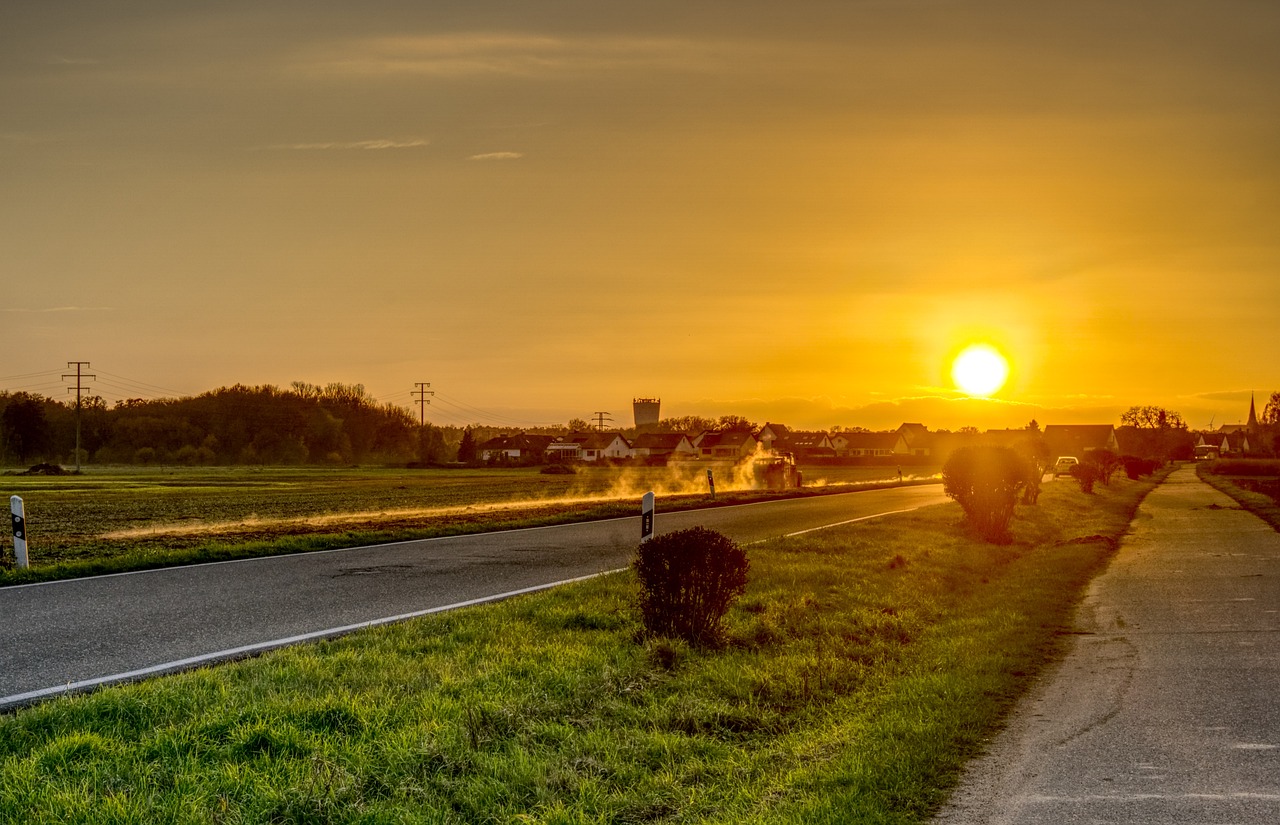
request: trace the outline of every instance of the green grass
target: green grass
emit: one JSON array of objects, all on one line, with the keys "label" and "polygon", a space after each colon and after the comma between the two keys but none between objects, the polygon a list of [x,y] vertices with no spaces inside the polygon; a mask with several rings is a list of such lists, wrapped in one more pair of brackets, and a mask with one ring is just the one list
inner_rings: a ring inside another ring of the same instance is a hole
[{"label": "green grass", "polygon": [[[315,468],[90,468],[83,476],[33,477],[6,475],[2,479],[8,494],[22,495],[26,505],[30,568],[24,571],[0,569],[0,586],[164,566],[366,545],[376,543],[635,515],[642,491],[656,490],[662,511],[710,506],[703,464],[686,468],[584,468],[575,475],[543,475],[536,469],[413,470],[370,468],[321,469]],[[850,485],[897,478],[894,468],[821,468],[811,475],[816,483],[795,494],[809,495],[853,489]],[[756,501],[780,496],[731,484],[728,468],[718,466],[718,505]],[[6,535],[0,556],[11,552]]]},{"label": "green grass", "polygon": [[747,592],[728,615],[726,644],[704,652],[674,642],[642,638],[633,608],[634,580],[619,573],[551,591],[283,650],[242,662],[52,701],[0,718],[0,823],[111,822],[595,823],[599,822],[924,823],[1005,711],[1057,647],[1081,588],[1105,564],[1149,483],[1121,479],[1087,497],[1072,483],[1048,483],[1036,507],[1019,507],[1011,544],[995,546],[970,539],[958,506],[951,504],[749,547],[753,575]]},{"label": "green grass", "polygon": [[[1231,497],[1245,509],[1260,517],[1275,529],[1280,530],[1280,504],[1275,496],[1280,490],[1276,480],[1280,475],[1280,460],[1223,460],[1215,462],[1202,462],[1197,464],[1197,473],[1202,480]],[[1270,495],[1262,490],[1271,490]]]}]

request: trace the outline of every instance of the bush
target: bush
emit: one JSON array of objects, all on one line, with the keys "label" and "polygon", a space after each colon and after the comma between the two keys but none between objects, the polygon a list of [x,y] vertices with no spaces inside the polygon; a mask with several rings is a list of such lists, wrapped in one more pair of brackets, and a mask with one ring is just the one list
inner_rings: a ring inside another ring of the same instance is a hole
[{"label": "bush", "polygon": [[1093,461],[1087,460],[1072,467],[1070,474],[1079,482],[1082,492],[1092,495],[1094,486],[1102,477],[1103,473],[1100,465]]},{"label": "bush", "polygon": [[700,526],[660,535],[640,545],[633,565],[641,587],[639,606],[644,627],[652,634],[682,639],[694,645],[707,646],[717,643],[721,636],[721,621],[733,601],[744,592],[748,578],[749,562],[741,546],[721,533]]},{"label": "bush", "polygon": [[1001,542],[1008,540],[1008,526],[1014,513],[1018,494],[1031,476],[1024,458],[1008,447],[994,446],[967,446],[954,451],[943,467],[944,492],[960,504],[976,533],[986,541]]}]

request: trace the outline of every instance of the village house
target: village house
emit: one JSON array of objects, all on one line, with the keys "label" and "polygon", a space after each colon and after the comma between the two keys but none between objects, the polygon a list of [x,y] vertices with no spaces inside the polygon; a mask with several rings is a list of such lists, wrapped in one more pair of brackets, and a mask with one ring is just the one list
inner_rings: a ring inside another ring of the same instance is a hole
[{"label": "village house", "polygon": [[766,423],[755,436],[763,449],[767,450],[771,450],[775,449],[775,444],[780,441],[784,442],[790,437],[791,433],[790,429],[785,425],[770,423]]},{"label": "village house", "polygon": [[905,422],[898,427],[897,431],[903,438],[906,445],[906,454],[919,457],[926,457],[933,454],[934,446],[934,434],[930,433],[923,423]]},{"label": "village house", "polygon": [[838,455],[867,458],[909,455],[909,448],[905,439],[899,431],[887,432],[846,432],[838,434],[834,442],[842,446],[835,448]]},{"label": "village house", "polygon": [[837,453],[831,438],[825,432],[802,432],[796,431],[790,433],[787,437],[779,439],[775,442],[773,448],[775,452],[789,452],[799,459],[829,458],[835,457]]},{"label": "village house", "polygon": [[593,462],[597,461],[625,459],[631,456],[631,445],[620,433],[610,432],[575,432],[569,435],[557,438],[547,446],[547,456],[554,462],[582,461]]},{"label": "village house", "polygon": [[1051,456],[1055,458],[1063,456],[1071,456],[1081,459],[1089,452],[1106,449],[1117,455],[1121,452],[1114,425],[1108,424],[1068,425],[1051,425],[1044,427],[1044,438],[1049,447]]},{"label": "village house", "polygon": [[759,443],[752,433],[740,431],[717,432],[707,431],[698,435],[693,441],[700,458],[723,459],[738,461],[754,455],[757,451]]},{"label": "village house", "polygon": [[477,446],[477,455],[481,461],[488,462],[500,459],[516,463],[541,463],[548,447],[554,440],[554,436],[534,435],[521,433],[516,435],[494,437]]},{"label": "village house", "polygon": [[632,442],[632,456],[639,459],[652,460],[662,459],[666,461],[697,458],[698,452],[688,436],[682,433],[641,433]]}]

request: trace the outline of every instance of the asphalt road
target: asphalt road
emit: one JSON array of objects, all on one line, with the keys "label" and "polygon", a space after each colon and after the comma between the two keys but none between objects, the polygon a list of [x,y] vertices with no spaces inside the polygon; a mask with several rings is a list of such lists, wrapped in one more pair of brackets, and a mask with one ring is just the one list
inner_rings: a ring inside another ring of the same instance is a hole
[{"label": "asphalt road", "polygon": [[987,755],[974,763],[937,822],[953,825],[1145,823],[1233,823],[1273,825],[1280,821],[1280,534],[1183,468],[1150,494],[1108,570],[1094,581],[1076,618],[1077,641],[1061,665],[1020,705],[1007,729],[993,742]]},{"label": "asphalt road", "polygon": [[[639,539],[639,502],[633,518],[184,567],[3,588],[0,596],[0,710],[58,694],[173,671],[458,606],[536,589],[628,566]],[[659,533],[696,525],[717,529],[745,543],[946,501],[939,485],[926,485],[655,515],[655,530]]]}]

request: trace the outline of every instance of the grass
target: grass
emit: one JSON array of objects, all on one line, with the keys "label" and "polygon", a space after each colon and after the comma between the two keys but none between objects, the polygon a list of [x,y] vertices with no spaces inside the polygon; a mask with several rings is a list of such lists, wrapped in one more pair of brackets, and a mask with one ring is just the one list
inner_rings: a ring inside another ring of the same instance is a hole
[{"label": "grass", "polygon": [[642,636],[635,614],[633,577],[619,573],[551,591],[274,652],[259,658],[53,701],[0,718],[0,822],[644,823],[648,822],[915,823],[927,821],[959,773],[1068,631],[1071,612],[1083,585],[1103,567],[1150,483],[1121,479],[1087,497],[1072,483],[1047,483],[1037,507],[1019,507],[1011,545],[988,545],[969,537],[958,506],[950,504],[749,547],[753,575],[747,593],[729,613],[725,646],[709,651]]},{"label": "grass", "polygon": [[[705,480],[706,464],[688,468],[586,468],[573,475],[544,475],[533,469],[412,470],[372,468],[321,469],[313,468],[91,468],[81,476],[39,477],[4,475],[6,490],[25,499],[31,568],[23,571],[0,569],[0,585],[21,583],[220,560],[367,545],[376,543],[634,515],[642,491],[657,490],[663,511],[710,506]],[[855,489],[850,485],[897,478],[894,468],[842,467],[813,470],[814,484],[795,494],[806,495]],[[779,495],[732,484],[727,467],[717,467],[717,504],[744,503]]]},{"label": "grass", "polygon": [[1197,463],[1197,475],[1204,481],[1234,499],[1245,509],[1260,517],[1275,529],[1280,531],[1280,460],[1235,459]]}]

